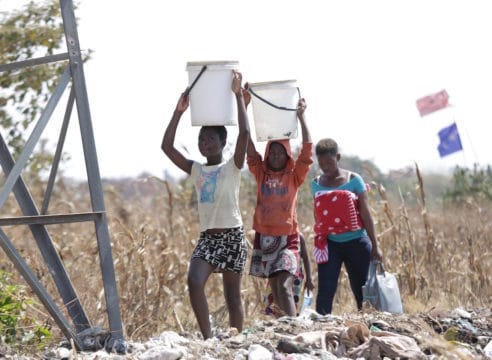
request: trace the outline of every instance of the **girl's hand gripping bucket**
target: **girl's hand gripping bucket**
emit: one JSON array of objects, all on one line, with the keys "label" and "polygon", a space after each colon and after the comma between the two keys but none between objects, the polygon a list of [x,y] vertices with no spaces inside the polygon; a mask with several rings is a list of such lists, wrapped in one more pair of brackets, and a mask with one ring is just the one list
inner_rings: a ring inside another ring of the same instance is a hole
[{"label": "girl's hand gripping bucket", "polygon": [[237,125],[237,109],[235,96],[231,89],[233,75],[232,70],[237,70],[239,65],[238,61],[208,61],[204,62],[188,62],[185,69],[188,71],[189,83],[191,85],[197,77],[204,66],[206,66],[206,70],[201,75],[194,85],[190,92],[190,110],[192,126],[234,125]]},{"label": "girl's hand gripping bucket", "polygon": [[249,90],[252,95],[252,101],[254,121],[257,141],[266,141],[280,139],[288,139],[297,137],[297,104],[300,97],[296,80],[279,81],[254,83],[249,83]]}]

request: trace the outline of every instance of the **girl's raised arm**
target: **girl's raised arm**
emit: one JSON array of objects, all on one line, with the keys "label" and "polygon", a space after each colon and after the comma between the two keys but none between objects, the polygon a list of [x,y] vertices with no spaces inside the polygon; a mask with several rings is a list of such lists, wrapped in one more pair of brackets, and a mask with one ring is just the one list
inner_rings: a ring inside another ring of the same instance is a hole
[{"label": "girl's raised arm", "polygon": [[184,171],[188,174],[191,174],[191,170],[193,162],[192,160],[186,158],[180,151],[175,148],[175,137],[178,124],[183,113],[185,112],[189,105],[189,97],[186,91],[180,96],[172,117],[168,125],[162,140],[161,148],[163,151],[175,165]]}]

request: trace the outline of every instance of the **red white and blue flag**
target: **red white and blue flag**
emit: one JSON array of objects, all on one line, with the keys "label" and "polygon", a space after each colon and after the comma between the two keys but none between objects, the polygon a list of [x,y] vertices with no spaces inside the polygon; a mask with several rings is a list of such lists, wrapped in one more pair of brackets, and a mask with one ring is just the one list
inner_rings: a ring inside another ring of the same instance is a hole
[{"label": "red white and blue flag", "polygon": [[418,99],[416,102],[417,107],[421,117],[429,114],[444,108],[448,106],[449,96],[445,89],[435,94],[428,95]]}]

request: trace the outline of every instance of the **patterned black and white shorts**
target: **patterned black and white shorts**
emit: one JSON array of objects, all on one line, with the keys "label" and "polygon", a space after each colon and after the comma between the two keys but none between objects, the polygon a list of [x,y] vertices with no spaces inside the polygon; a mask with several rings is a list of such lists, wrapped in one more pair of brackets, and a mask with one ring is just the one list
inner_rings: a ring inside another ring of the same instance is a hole
[{"label": "patterned black and white shorts", "polygon": [[240,273],[244,271],[247,255],[247,248],[244,234],[243,227],[228,229],[220,233],[214,234],[210,234],[205,232],[201,232],[199,241],[193,253],[192,258],[199,258],[216,267],[214,272],[219,272],[230,271]]}]

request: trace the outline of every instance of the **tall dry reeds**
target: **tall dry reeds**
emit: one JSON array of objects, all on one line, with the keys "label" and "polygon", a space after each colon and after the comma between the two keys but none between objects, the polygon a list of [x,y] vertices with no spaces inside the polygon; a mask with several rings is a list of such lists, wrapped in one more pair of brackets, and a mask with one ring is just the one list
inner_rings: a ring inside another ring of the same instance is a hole
[{"label": "tall dry reeds", "polygon": [[[165,330],[199,332],[188,298],[187,279],[188,263],[199,233],[196,199],[191,184],[185,182],[179,185],[154,177],[107,182],[104,186],[106,207],[125,335],[128,339],[144,340]],[[415,194],[401,194],[398,200],[390,200],[383,185],[375,182],[369,194],[373,217],[376,223],[387,271],[397,274],[406,312],[424,311],[434,307],[441,308],[490,306],[489,300],[492,296],[489,276],[492,269],[490,251],[492,232],[492,204],[467,203],[460,206],[451,204],[429,211],[427,207],[423,176],[416,166]],[[107,328],[106,310],[94,228],[89,222],[66,225],[51,225],[48,229],[70,276],[74,286],[93,326],[97,325]],[[55,287],[27,227],[20,226],[4,229],[61,308]],[[58,181],[49,210],[51,214],[84,211],[91,209],[86,186],[62,180]],[[263,299],[265,295],[266,281],[248,276],[249,262],[242,283],[242,293],[245,306],[245,328],[257,319],[265,319]],[[211,314],[216,324],[226,327],[228,323],[220,275],[213,274],[206,289]],[[312,201],[307,184],[301,187],[298,213],[300,227],[306,238],[308,249],[312,252],[313,242],[312,226],[313,222]],[[251,224],[255,201],[254,185],[244,182],[241,189],[241,204],[248,241],[252,240]],[[334,305],[334,313],[356,311],[346,274],[342,273]],[[15,201],[11,198],[4,209],[9,216],[19,215]],[[17,273],[2,253],[2,268]],[[416,206],[408,206],[408,196],[414,196]],[[316,265],[312,262],[313,276],[317,281]],[[43,188],[37,188],[35,194],[43,194]],[[16,281],[24,283],[18,275]]]}]

